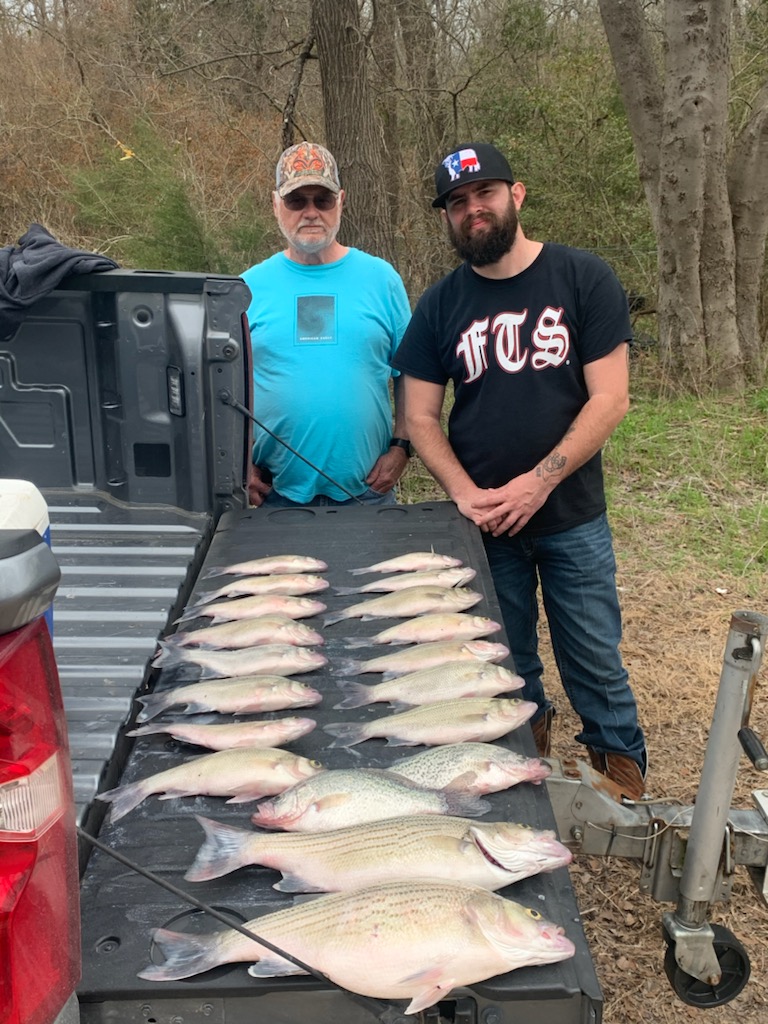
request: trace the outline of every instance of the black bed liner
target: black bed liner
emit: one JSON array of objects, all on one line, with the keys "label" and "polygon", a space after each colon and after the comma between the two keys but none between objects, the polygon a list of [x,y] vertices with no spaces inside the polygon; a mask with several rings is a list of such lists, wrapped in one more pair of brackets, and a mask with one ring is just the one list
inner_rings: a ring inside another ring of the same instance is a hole
[{"label": "black bed liner", "polygon": [[[373,1019],[367,1011],[332,988],[310,978],[252,979],[243,964],[223,966],[181,982],[159,983],[140,980],[136,973],[152,961],[150,931],[158,926],[205,933],[219,929],[217,922],[96,850],[88,863],[82,887],[83,977],[79,992],[83,1024],[208,1021],[214,1024],[367,1022]],[[358,599],[336,595],[334,587],[364,582],[373,577],[352,577],[347,570],[410,551],[429,549],[458,556],[479,571],[471,586],[484,594],[477,613],[500,617],[479,534],[448,502],[408,506],[259,510],[226,513],[221,519],[202,568],[271,554],[296,553],[324,558],[331,588],[319,596],[332,612]],[[576,957],[560,964],[524,968],[456,992],[446,1009],[451,1018],[494,1024],[577,1024],[601,1021],[602,997],[586,943],[567,868],[510,885],[503,892],[561,925],[576,945]],[[131,859],[243,922],[301,899],[271,889],[278,873],[255,865],[203,884],[185,883],[183,877],[204,838],[194,813],[247,828],[255,803],[228,805],[223,798],[196,797],[161,801],[152,796],[113,826],[107,816],[99,838]],[[319,720],[317,729],[289,746],[295,752],[322,760],[327,767],[388,766],[395,760],[424,748],[389,747],[381,740],[367,741],[355,749],[331,748],[322,724],[343,719],[364,721],[388,712],[382,706],[344,711],[331,709],[341,692],[329,670],[339,658],[347,656],[341,637],[353,635],[369,636],[393,621],[363,622],[355,618],[324,629],[329,667],[301,677],[325,693],[322,705],[301,712]],[[206,751],[159,734],[136,739],[120,783],[145,777]],[[490,817],[524,822],[538,828],[555,828],[546,787],[525,783],[492,797]],[[530,728],[524,726],[501,741],[522,754],[535,755]],[[179,685],[172,669],[157,673],[156,689]],[[191,597],[221,585],[221,579],[201,580]],[[382,652],[362,648],[357,654],[366,658]]]}]

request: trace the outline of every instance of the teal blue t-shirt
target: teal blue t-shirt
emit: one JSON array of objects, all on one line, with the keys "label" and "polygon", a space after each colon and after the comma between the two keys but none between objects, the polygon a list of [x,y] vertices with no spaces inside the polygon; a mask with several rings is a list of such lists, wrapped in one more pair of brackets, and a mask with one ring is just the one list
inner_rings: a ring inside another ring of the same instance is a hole
[{"label": "teal blue t-shirt", "polygon": [[[365,479],[379,456],[387,451],[392,429],[388,384],[392,371],[390,363],[411,316],[403,281],[390,264],[352,247],[339,261],[325,265],[302,265],[280,252],[242,274],[253,296],[248,312],[254,363],[254,416],[356,496],[368,490]],[[320,493],[341,501],[350,497],[258,427],[254,429],[253,463],[270,469],[276,491],[292,500],[305,503]]]}]

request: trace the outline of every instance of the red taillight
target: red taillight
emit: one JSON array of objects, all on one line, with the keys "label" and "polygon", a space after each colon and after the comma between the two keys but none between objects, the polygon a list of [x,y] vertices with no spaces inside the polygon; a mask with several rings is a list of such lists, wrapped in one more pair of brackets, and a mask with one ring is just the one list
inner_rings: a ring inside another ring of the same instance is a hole
[{"label": "red taillight", "polygon": [[0,638],[0,993],[0,1024],[45,1024],[54,1018],[74,990],[80,975],[79,886],[72,783],[64,714],[49,632],[41,618],[26,626]]}]

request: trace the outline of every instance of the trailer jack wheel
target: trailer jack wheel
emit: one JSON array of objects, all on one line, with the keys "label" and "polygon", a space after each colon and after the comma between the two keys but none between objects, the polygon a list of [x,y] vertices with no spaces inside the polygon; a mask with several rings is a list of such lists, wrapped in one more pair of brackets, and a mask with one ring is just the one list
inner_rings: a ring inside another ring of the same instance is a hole
[{"label": "trailer jack wheel", "polygon": [[713,948],[722,972],[721,980],[717,984],[712,985],[684,972],[677,963],[675,956],[675,942],[669,942],[664,961],[664,968],[671,985],[677,996],[686,1004],[701,1009],[713,1008],[726,1004],[737,996],[745,986],[750,976],[750,961],[746,950],[740,941],[726,928],[716,924],[711,924],[714,935]]}]

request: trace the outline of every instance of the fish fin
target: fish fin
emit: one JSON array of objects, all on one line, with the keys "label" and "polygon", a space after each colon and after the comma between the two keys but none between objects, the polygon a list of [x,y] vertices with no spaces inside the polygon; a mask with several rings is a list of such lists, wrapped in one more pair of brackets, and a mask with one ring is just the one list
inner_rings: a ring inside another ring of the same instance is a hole
[{"label": "fish fin", "polygon": [[344,694],[344,699],[334,706],[334,709],[345,709],[366,706],[371,703],[371,694],[370,687],[360,683],[349,680],[339,680],[337,684]]},{"label": "fish fin", "polygon": [[228,574],[228,567],[222,566],[209,567],[202,575],[200,579],[208,579],[217,577]]},{"label": "fish fin", "polygon": [[472,786],[476,783],[479,774],[474,770],[470,769],[454,778],[449,784],[443,787],[444,792],[461,793],[466,793],[471,794],[472,790]]},{"label": "fish fin", "polygon": [[128,813],[142,802],[146,795],[144,784],[140,781],[97,794],[97,798],[105,801],[111,804],[111,821],[115,822]]},{"label": "fish fin", "polygon": [[414,974],[402,980],[401,984],[408,982],[423,983],[424,987],[414,996],[404,1011],[406,1015],[415,1014],[433,1005],[448,994],[456,985],[455,979],[444,975],[444,965],[438,964]]},{"label": "fish fin", "polygon": [[165,958],[165,962],[159,965],[153,964],[137,974],[143,979],[155,981],[169,981],[182,979],[204,972],[219,964],[211,937],[183,934],[164,929],[155,929],[152,933],[152,940]]},{"label": "fish fin", "polygon": [[481,816],[490,809],[491,805],[488,801],[476,796],[463,793],[445,791],[443,795],[446,802],[446,814],[461,817],[477,817]]},{"label": "fish fin", "polygon": [[153,734],[167,732],[168,727],[161,724],[149,724],[127,732],[126,735],[130,737],[134,737]]},{"label": "fish fin", "polygon": [[358,659],[341,659],[337,662],[332,670],[331,674],[335,676],[348,676],[358,674],[363,668],[362,662]]},{"label": "fish fin", "polygon": [[416,706],[405,701],[401,700],[393,700],[388,702],[387,702],[389,707],[396,713],[402,711],[408,710]]},{"label": "fish fin", "polygon": [[331,615],[325,616],[324,621],[324,627],[334,624],[347,618],[346,612],[343,609],[342,611]]},{"label": "fish fin", "polygon": [[184,876],[185,880],[198,882],[220,877],[231,872],[248,863],[256,863],[251,848],[247,858],[242,854],[246,845],[250,846],[255,834],[251,831],[227,825],[199,815],[194,815],[206,834],[205,839],[197,854],[194,862]]},{"label": "fish fin", "polygon": [[365,740],[366,738],[366,726],[354,723],[333,723],[323,726],[324,731],[330,735],[337,738],[328,746],[333,747],[349,747]]},{"label": "fish fin", "polygon": [[347,636],[342,639],[345,645],[346,649],[356,649],[369,646],[372,642],[371,638],[363,637],[355,637]]},{"label": "fish fin", "polygon": [[167,697],[161,693],[155,693],[136,697],[142,705],[142,709],[137,716],[137,723],[145,722],[155,717],[163,712],[169,705]]},{"label": "fish fin", "polygon": [[226,801],[227,804],[236,804],[253,801],[259,799],[266,794],[258,792],[253,792],[246,794],[237,794]]},{"label": "fish fin", "polygon": [[341,595],[351,595],[358,594],[364,591],[362,587],[335,587],[334,589],[336,594]]},{"label": "fish fin", "polygon": [[387,746],[414,746],[421,745],[421,741],[414,739],[408,739],[395,736],[390,736],[386,738]]},{"label": "fish fin", "polygon": [[367,573],[371,571],[371,567],[363,567],[361,568],[357,568],[348,570],[349,573],[353,575],[359,575]]},{"label": "fish fin", "polygon": [[261,959],[248,968],[248,973],[253,977],[275,977],[305,974],[308,973],[296,965],[273,954],[269,954]]},{"label": "fish fin", "polygon": [[409,671],[406,669],[401,669],[399,670],[388,670],[382,673],[381,677],[382,681],[389,681],[399,677],[405,674]]},{"label": "fish fin", "polygon": [[184,661],[184,654],[179,650],[177,646],[165,640],[159,640],[158,644],[160,651],[156,654],[151,663],[153,667],[165,666],[170,667],[180,664]]},{"label": "fish fin", "polygon": [[290,893],[324,892],[324,889],[304,880],[300,875],[284,872],[281,880],[273,885],[274,889],[281,892]]}]

